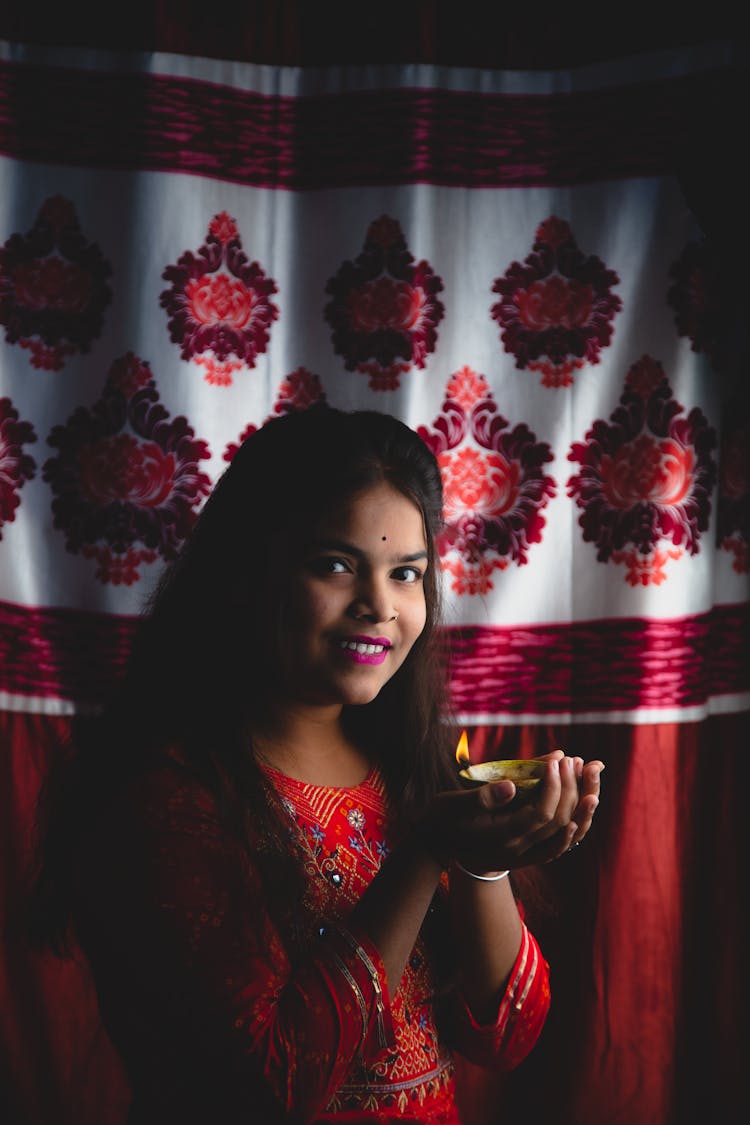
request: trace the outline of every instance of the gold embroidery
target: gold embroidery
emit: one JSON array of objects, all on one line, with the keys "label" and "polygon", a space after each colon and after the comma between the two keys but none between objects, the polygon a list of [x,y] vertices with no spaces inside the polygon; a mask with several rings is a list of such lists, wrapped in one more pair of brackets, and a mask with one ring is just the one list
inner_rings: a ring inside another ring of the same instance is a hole
[{"label": "gold embroidery", "polygon": [[451,1058],[440,1050],[431,1000],[433,984],[426,948],[421,937],[417,940],[399,986],[390,1001],[395,1040],[390,1051],[386,1047],[384,1021],[385,1005],[377,970],[371,959],[346,929],[348,916],[375,875],[377,864],[388,852],[388,817],[383,778],[375,768],[360,786],[337,790],[300,783],[269,770],[270,775],[293,822],[304,850],[312,908],[321,925],[338,930],[365,966],[373,983],[378,1031],[377,1058],[362,1057],[361,1063],[327,1106],[329,1112],[356,1109],[393,1110],[399,1101],[414,1106],[424,1106],[425,1100],[443,1098],[454,1080]]}]

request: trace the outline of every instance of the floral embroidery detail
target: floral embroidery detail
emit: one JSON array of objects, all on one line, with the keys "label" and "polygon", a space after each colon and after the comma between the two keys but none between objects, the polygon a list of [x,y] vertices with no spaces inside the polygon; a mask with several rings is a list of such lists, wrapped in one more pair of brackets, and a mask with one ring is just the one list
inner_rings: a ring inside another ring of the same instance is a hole
[{"label": "floral embroidery detail", "polygon": [[365,815],[359,807],[354,809],[351,809],[347,815],[348,822],[352,827],[360,830],[364,828],[366,821]]},{"label": "floral embroidery detail", "polygon": [[722,431],[718,499],[717,542],[719,546],[733,556],[733,569],[740,574],[750,573],[750,429],[748,425],[746,411],[742,409],[739,403],[730,403]]},{"label": "floral embroidery detail", "polygon": [[349,826],[354,829],[356,834],[348,836],[348,845],[354,851],[371,867],[377,871],[383,859],[387,853],[387,846],[383,840],[371,839],[366,834],[367,821],[363,810],[357,806],[349,810],[346,816]]},{"label": "floral embroidery detail", "polygon": [[574,443],[567,458],[582,465],[581,472],[568,479],[568,493],[582,510],[579,520],[585,541],[597,543],[597,559],[626,565],[626,580],[632,585],[660,585],[665,579],[665,564],[682,556],[682,547],[694,555],[699,551],[700,533],[706,530],[710,512],[710,494],[716,479],[716,466],[710,452],[716,446],[716,436],[702,412],[696,407],[683,419],[684,408],[675,401],[660,363],[645,354],[627,373],[625,389],[608,425],[599,419],[587,433],[585,443]]},{"label": "floral embroidery detail", "polygon": [[104,259],[98,247],[84,238],[72,203],[61,196],[53,196],[42,205],[32,229],[25,235],[13,234],[0,249],[0,324],[4,325],[7,342],[29,349],[32,367],[53,371],[60,370],[69,356],[88,353],[92,342],[101,333],[105,308],[111,302],[112,292],[107,282],[112,269]]},{"label": "floral embroidery detail", "polygon": [[65,531],[67,551],[96,561],[96,576],[101,582],[130,585],[139,579],[139,565],[173,559],[195,520],[199,503],[210,492],[210,479],[197,467],[200,460],[210,457],[206,443],[194,438],[194,432],[182,415],[171,420],[162,405],[148,364],[129,352],[112,365],[101,396],[91,409],[78,407],[65,424],[53,427],[47,442],[60,452],[43,465],[43,476],[52,486],[54,526]]},{"label": "floral embroidery detail", "polygon": [[501,339],[507,351],[516,356],[516,368],[541,372],[541,385],[548,387],[566,387],[573,383],[573,372],[586,364],[599,364],[601,349],[611,343],[613,317],[622,307],[621,299],[610,290],[620,279],[595,256],[586,257],[579,249],[567,222],[552,215],[537,228],[532,250],[523,263],[513,262],[502,277],[495,280],[491,290],[502,298],[492,306],[491,315],[501,328]]},{"label": "floral embroidery detail", "polygon": [[[386,838],[388,819],[384,782],[378,770],[354,790],[333,790],[300,782],[269,770],[280,797],[288,797],[296,809],[296,839],[303,849],[303,861],[311,877],[309,907],[318,931],[347,925],[348,917],[380,865],[374,858],[389,853]],[[368,1105],[373,1113],[391,1113],[400,1101],[412,1109],[425,1107],[424,1120],[438,1118],[452,1103],[453,1069],[450,1057],[437,1051],[438,1039],[431,999],[435,987],[423,937],[418,938],[399,987],[390,997],[396,1041],[393,1049],[358,1058],[345,1082],[338,1087],[327,1108],[328,1112],[361,1111]]]},{"label": "floral embroidery detail", "polygon": [[527,562],[529,545],[540,542],[545,521],[541,512],[555,492],[554,480],[543,473],[543,465],[554,458],[547,443],[537,442],[535,434],[523,422],[508,430],[509,423],[498,413],[485,377],[464,366],[449,379],[442,414],[434,421],[432,430],[422,426],[416,430],[437,457],[443,477],[445,528],[437,543],[446,570],[453,576],[451,587],[460,595],[484,594],[493,588],[492,573],[506,568],[511,561],[520,566]]},{"label": "floral embroidery detail", "polygon": [[728,334],[727,311],[734,306],[733,295],[728,291],[730,284],[726,276],[726,267],[710,241],[704,239],[698,242],[692,241],[687,244],[679,258],[671,267],[669,273],[672,283],[667,294],[667,302],[675,310],[675,324],[678,334],[690,339],[692,351],[708,355],[717,367],[724,368],[728,362],[727,347]]},{"label": "floral embroidery detail", "polygon": [[28,454],[23,452],[23,446],[38,439],[31,423],[19,420],[19,414],[8,397],[2,397],[0,401],[0,539],[2,539],[2,529],[5,523],[14,521],[16,510],[20,504],[19,491],[24,484],[35,476],[36,464],[33,458]]},{"label": "floral embroidery detail", "polygon": [[427,355],[435,350],[437,325],[444,315],[444,308],[437,296],[444,286],[426,261],[414,262],[398,222],[385,214],[370,224],[363,249],[354,262],[346,261],[325,288],[333,299],[326,305],[324,315],[331,326],[334,351],[345,358],[345,369],[369,375],[369,388],[378,391],[398,389],[401,375],[413,366],[425,368]]},{"label": "floral embroidery detail", "polygon": [[324,847],[326,836],[322,828],[316,824],[308,824],[306,832],[302,827],[301,840],[308,870],[317,873],[337,888],[341,887],[343,881],[339,861],[339,851],[338,846],[328,850]]},{"label": "floral embroidery detail", "polygon": [[267,277],[258,262],[250,262],[243,249],[236,223],[225,211],[214,216],[209,226],[206,240],[197,253],[185,251],[176,264],[165,267],[162,277],[172,285],[160,294],[160,304],[167,311],[170,340],[180,345],[181,357],[205,367],[205,381],[214,386],[230,386],[234,375],[244,367],[254,368],[258,354],[266,351],[271,323],[280,315],[269,297],[278,291],[275,282]]},{"label": "floral embroidery detail", "polygon": [[[285,378],[280,385],[273,411],[264,421],[267,421],[277,415],[306,409],[313,404],[326,402],[326,398],[319,377],[300,367]],[[225,461],[230,462],[236,454],[240,446],[258,427],[250,422],[242,432],[237,441],[228,444],[223,455]]]}]

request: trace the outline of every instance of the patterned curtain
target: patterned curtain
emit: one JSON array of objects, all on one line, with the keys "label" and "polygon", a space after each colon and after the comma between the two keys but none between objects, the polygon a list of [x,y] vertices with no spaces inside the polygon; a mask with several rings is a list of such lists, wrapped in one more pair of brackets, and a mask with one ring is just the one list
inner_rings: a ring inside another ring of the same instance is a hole
[{"label": "patterned curtain", "polygon": [[[11,917],[20,900],[36,790],[73,712],[95,706],[123,666],[141,605],[243,437],[275,414],[323,400],[342,408],[373,407],[399,415],[437,453],[445,480],[447,526],[441,541],[453,696],[475,760],[540,753],[553,745],[606,762],[601,810],[584,848],[544,871],[554,909],[537,926],[552,968],[553,1010],[537,1051],[502,1083],[465,1069],[467,1122],[476,1125],[542,1112],[567,1125],[663,1125],[673,1121],[740,1120],[739,1002],[746,881],[740,874],[740,764],[750,730],[750,533],[745,311],[730,239],[737,236],[718,203],[703,211],[706,177],[686,158],[746,90],[740,48],[724,40],[654,50],[601,63],[541,69],[407,62],[297,66],[184,49],[144,51],[22,43],[7,39],[0,42],[0,741],[3,911]],[[12,1110],[25,1125],[123,1125],[128,1086],[101,1026],[85,965],[32,956],[11,937],[0,962],[1,1074]]]}]

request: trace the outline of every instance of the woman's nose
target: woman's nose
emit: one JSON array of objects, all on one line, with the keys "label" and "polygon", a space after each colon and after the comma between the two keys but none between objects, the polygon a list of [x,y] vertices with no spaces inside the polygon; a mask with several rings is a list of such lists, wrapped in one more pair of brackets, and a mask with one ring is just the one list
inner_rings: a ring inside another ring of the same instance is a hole
[{"label": "woman's nose", "polygon": [[373,578],[368,578],[361,581],[352,609],[353,615],[359,619],[366,619],[376,623],[394,620],[398,615],[386,583]]}]

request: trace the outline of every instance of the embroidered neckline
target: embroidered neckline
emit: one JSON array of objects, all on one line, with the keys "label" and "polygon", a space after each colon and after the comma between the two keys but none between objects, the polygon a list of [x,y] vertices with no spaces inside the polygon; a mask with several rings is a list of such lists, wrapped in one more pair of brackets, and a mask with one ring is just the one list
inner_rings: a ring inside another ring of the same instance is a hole
[{"label": "embroidered neckline", "polygon": [[364,779],[354,786],[334,786],[320,785],[294,778],[258,759],[258,765],[273,780],[277,779],[283,788],[292,788],[297,787],[305,789],[308,793],[314,791],[325,793],[355,793],[363,787],[379,789],[383,787],[383,781],[378,764],[373,764]]}]

